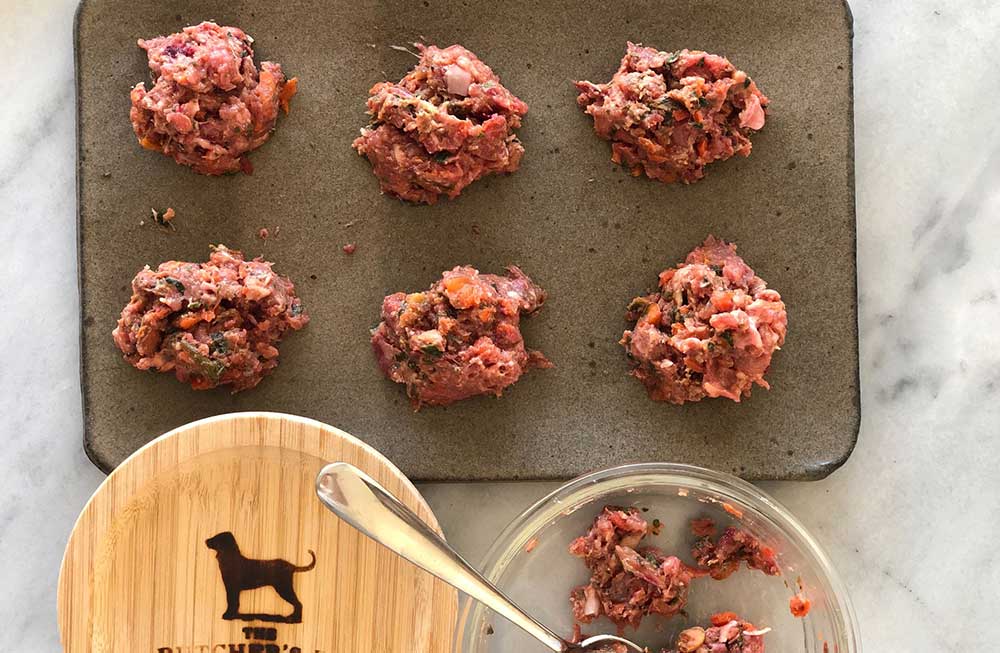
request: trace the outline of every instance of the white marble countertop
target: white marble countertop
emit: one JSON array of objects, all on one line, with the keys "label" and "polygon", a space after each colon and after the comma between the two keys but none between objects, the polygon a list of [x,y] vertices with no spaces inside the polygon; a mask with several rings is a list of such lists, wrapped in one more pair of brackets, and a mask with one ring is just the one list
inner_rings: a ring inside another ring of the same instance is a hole
[{"label": "white marble countertop", "polygon": [[[854,0],[857,171],[863,418],[859,445],[847,465],[823,482],[762,484],[791,508],[824,543],[851,590],[867,651],[990,651],[1000,640],[1000,546],[1000,347],[996,347],[1000,286],[996,252],[1000,239],[1000,149],[994,130],[1000,122],[1000,89],[995,68],[1000,6],[995,0]],[[7,353],[0,374],[3,455],[0,459],[0,618],[8,645],[20,651],[59,651],[55,593],[61,553],[78,511],[103,478],[82,453],[79,385],[74,172],[75,165],[72,24],[76,0],[3,0],[0,4],[0,126],[0,225],[6,246],[0,260],[0,345]],[[436,484],[422,488],[457,548],[477,560],[500,527],[553,484]]]}]

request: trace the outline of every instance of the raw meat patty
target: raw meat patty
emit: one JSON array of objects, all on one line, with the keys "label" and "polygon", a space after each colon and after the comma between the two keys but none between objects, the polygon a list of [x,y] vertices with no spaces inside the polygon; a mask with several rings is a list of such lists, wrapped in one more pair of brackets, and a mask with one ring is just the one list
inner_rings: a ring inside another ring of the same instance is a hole
[{"label": "raw meat patty", "polygon": [[627,308],[627,320],[635,325],[625,332],[622,339],[634,376],[645,385],[651,399],[679,404],[709,397],[725,397],[734,401],[750,395],[753,383],[769,389],[764,376],[770,366],[772,355],[784,343],[787,327],[787,314],[779,293],[769,288],[736,253],[736,246],[709,236],[703,244],[688,255],[685,263],[660,273],[658,292],[635,298]]},{"label": "raw meat patty", "polygon": [[686,565],[676,557],[666,555],[656,547],[639,547],[649,530],[649,526],[636,509],[607,506],[598,516],[587,534],[576,539],[569,547],[570,553],[582,559],[592,574],[589,582],[572,590],[570,597],[574,618],[580,623],[588,623],[604,615],[622,629],[626,624],[636,628],[648,614],[658,614],[669,617],[681,612],[686,605],[691,581],[707,572]]},{"label": "raw meat patty", "polygon": [[251,388],[278,365],[278,345],[287,330],[299,330],[307,324],[308,318],[290,280],[274,273],[271,263],[261,260],[245,261],[241,253],[218,245],[206,263],[170,261],[163,263],[154,271],[147,266],[137,274],[132,283],[133,293],[113,332],[115,342],[129,363],[138,369],[173,373],[179,381],[201,390],[229,384],[234,392]]},{"label": "raw meat patty", "polygon": [[367,104],[371,122],[354,142],[353,147],[370,161],[383,191],[404,200],[433,204],[443,195],[454,199],[473,181],[492,173],[509,173],[517,170],[524,150],[515,133],[528,109],[527,105],[504,87],[497,76],[473,53],[458,44],[442,49],[432,46],[417,45],[421,54],[419,64],[397,83],[381,82],[372,87]]},{"label": "raw meat patty", "polygon": [[447,272],[425,292],[391,294],[383,300],[382,321],[372,332],[371,342],[379,367],[389,379],[406,385],[408,395],[416,408],[425,405],[446,405],[475,395],[490,394],[498,396],[530,367],[551,367],[541,352],[526,350],[519,327],[521,315],[537,312],[545,300],[545,292],[518,268],[511,265],[504,276],[481,274],[472,267],[457,267]]},{"label": "raw meat patty", "polygon": [[734,527],[728,527],[715,543],[708,536],[702,539],[692,548],[692,555],[700,567],[708,570],[713,579],[722,580],[738,570],[741,562],[745,562],[748,568],[756,569],[770,576],[781,575],[774,550],[767,546],[761,544],[757,537],[742,529]]},{"label": "raw meat patty", "polygon": [[765,653],[763,637],[771,628],[758,629],[751,623],[742,620],[733,612],[715,614],[711,618],[711,625],[704,627],[697,626],[686,629],[679,634],[675,647],[663,650],[663,653]]},{"label": "raw meat patty", "polygon": [[579,81],[575,83],[579,92],[578,103],[593,119],[595,130],[600,137],[612,142],[612,161],[628,167],[634,176],[643,174],[666,183],[678,181],[689,183],[702,179],[707,164],[737,155],[749,156],[751,149],[750,135],[764,126],[768,100],[745,72],[738,70],[724,57],[699,51],[663,52],[629,42],[619,69],[608,84]]},{"label": "raw meat patty", "polygon": [[280,64],[264,61],[259,72],[253,62],[252,38],[238,28],[220,26],[212,22],[204,22],[174,34],[138,41],[139,47],[147,51],[149,66],[155,82],[148,92],[142,82],[131,90],[131,121],[140,144],[147,149],[158,151],[202,174],[217,175],[239,171],[252,172],[252,167],[245,155],[264,143],[274,129],[280,105],[287,113],[289,100],[297,88],[297,79],[286,80]]}]

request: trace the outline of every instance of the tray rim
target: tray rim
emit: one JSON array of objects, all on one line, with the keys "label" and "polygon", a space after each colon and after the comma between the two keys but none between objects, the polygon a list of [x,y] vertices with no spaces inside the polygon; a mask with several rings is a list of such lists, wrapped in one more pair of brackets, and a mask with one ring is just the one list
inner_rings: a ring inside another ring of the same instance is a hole
[{"label": "tray rim", "polygon": [[[852,202],[850,208],[852,243],[850,252],[854,273],[851,277],[853,284],[852,294],[855,300],[853,307],[855,318],[853,324],[854,359],[856,360],[853,398],[854,420],[850,427],[850,443],[839,457],[805,469],[802,474],[782,477],[747,475],[738,476],[749,481],[814,481],[823,480],[844,465],[853,453],[859,441],[862,417],[860,365],[860,317],[858,288],[856,162],[855,141],[854,42],[854,17],[849,0],[830,0],[842,6],[849,47],[846,67],[850,116],[848,132],[847,177]],[[83,148],[81,141],[81,88],[80,25],[81,15],[91,0],[79,0],[74,14],[73,29],[74,80],[76,113],[74,124],[76,145],[75,179],[77,244],[77,283],[80,302],[79,329],[80,354],[79,371],[81,390],[82,441],[84,452],[93,465],[106,474],[111,474],[118,467],[105,460],[94,450],[91,437],[93,430],[90,423],[89,390],[84,325],[85,288],[84,235],[81,226],[83,220],[82,179]],[[586,469],[574,476],[519,476],[515,478],[453,478],[417,477],[413,482],[436,483],[566,481],[588,474],[600,467]],[[154,437],[144,445],[124,458],[119,466],[144,447],[163,435]],[[233,413],[223,413],[215,417]]]}]

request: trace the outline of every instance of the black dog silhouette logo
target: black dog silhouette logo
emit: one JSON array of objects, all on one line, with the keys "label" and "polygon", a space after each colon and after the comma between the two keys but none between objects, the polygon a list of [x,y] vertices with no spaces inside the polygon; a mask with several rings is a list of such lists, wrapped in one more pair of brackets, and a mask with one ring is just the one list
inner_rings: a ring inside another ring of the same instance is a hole
[{"label": "black dog silhouette logo", "polygon": [[[295,574],[312,570],[316,564],[316,554],[310,549],[311,562],[304,566],[297,566],[283,559],[260,560],[243,557],[233,533],[225,531],[206,540],[207,547],[215,551],[226,593],[227,607],[222,617],[226,620],[259,621],[283,623],[301,623],[303,607],[294,590],[293,579]],[[270,614],[246,614],[240,612],[240,596],[241,592],[271,586],[281,598],[292,606],[292,611],[290,615]]]}]

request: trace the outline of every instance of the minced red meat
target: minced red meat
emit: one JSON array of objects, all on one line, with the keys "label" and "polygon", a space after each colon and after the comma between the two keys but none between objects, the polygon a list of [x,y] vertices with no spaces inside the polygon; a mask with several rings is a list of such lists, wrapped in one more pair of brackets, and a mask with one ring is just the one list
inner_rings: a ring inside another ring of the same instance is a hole
[{"label": "minced red meat", "polygon": [[780,575],[781,571],[777,563],[775,551],[769,547],[761,544],[758,538],[746,531],[735,527],[728,527],[715,543],[708,536],[698,541],[692,549],[692,555],[701,568],[708,570],[710,576],[717,580],[725,579],[739,569],[741,562],[745,562],[749,568],[759,570],[768,575],[775,576]]},{"label": "minced red meat", "polygon": [[663,650],[663,653],[765,653],[763,637],[771,628],[758,629],[751,623],[744,621],[733,613],[719,613],[711,617],[712,626],[697,626],[686,629],[679,634],[675,647]]},{"label": "minced red meat", "polygon": [[492,394],[498,396],[531,367],[550,367],[551,363],[539,352],[526,350],[519,326],[521,316],[535,313],[544,303],[546,293],[518,268],[512,265],[505,276],[482,274],[472,267],[457,267],[447,272],[426,291],[407,294],[402,292],[387,296],[383,302],[380,324],[372,332],[371,341],[378,365],[389,379],[406,385],[408,395],[416,408],[425,405],[446,405],[475,395]]},{"label": "minced red meat", "polygon": [[458,44],[442,49],[432,46],[417,45],[421,55],[418,65],[397,83],[381,82],[372,87],[367,104],[371,122],[354,142],[353,147],[370,161],[383,191],[404,200],[433,204],[443,195],[454,199],[473,181],[489,174],[517,171],[524,150],[515,133],[528,109],[527,105],[503,86],[495,73],[473,53]]},{"label": "minced red meat", "polygon": [[141,145],[147,149],[158,151],[202,174],[218,175],[242,170],[249,173],[252,169],[245,155],[264,143],[274,129],[280,105],[287,113],[289,100],[297,89],[297,79],[286,80],[280,64],[264,61],[258,71],[253,61],[252,38],[239,28],[220,26],[212,22],[204,22],[174,34],[138,41],[139,47],[147,51],[149,67],[154,78],[153,87],[147,91],[142,82],[131,90],[131,122]]},{"label": "minced red meat", "polygon": [[621,341],[628,356],[633,375],[644,384],[651,399],[679,404],[709,397],[725,397],[735,401],[749,395],[754,384],[770,388],[764,378],[774,353],[784,343],[787,327],[787,314],[779,293],[769,288],[736,253],[736,246],[709,236],[703,244],[688,255],[685,263],[660,273],[658,292],[633,299],[627,310],[627,320],[635,325],[625,332]]},{"label": "minced red meat", "polygon": [[173,373],[179,381],[201,390],[228,384],[234,392],[251,388],[278,365],[278,345],[286,331],[302,329],[308,321],[292,281],[273,272],[271,263],[261,260],[245,261],[242,253],[217,246],[206,263],[170,261],[163,263],[154,271],[147,266],[133,279],[131,300],[123,310],[113,334],[115,342],[129,363],[138,369]]},{"label": "minced red meat", "polygon": [[595,130],[600,137],[612,142],[612,160],[629,168],[633,175],[644,174],[659,181],[691,183],[702,178],[707,164],[737,155],[749,156],[751,149],[750,135],[764,126],[768,100],[745,72],[738,70],[723,56],[685,49],[671,53],[629,42],[619,69],[608,84],[580,81],[575,83],[579,92],[578,103],[593,118]]},{"label": "minced red meat", "polygon": [[637,627],[643,618],[651,613],[670,617],[682,611],[686,604],[691,580],[706,573],[686,565],[676,557],[666,555],[656,547],[640,547],[641,540],[650,532],[648,524],[635,509],[607,506],[598,516],[587,534],[576,539],[569,547],[570,553],[582,559],[592,574],[589,582],[572,590],[570,597],[574,617],[578,622],[587,623],[603,615],[622,628],[627,625]]}]

